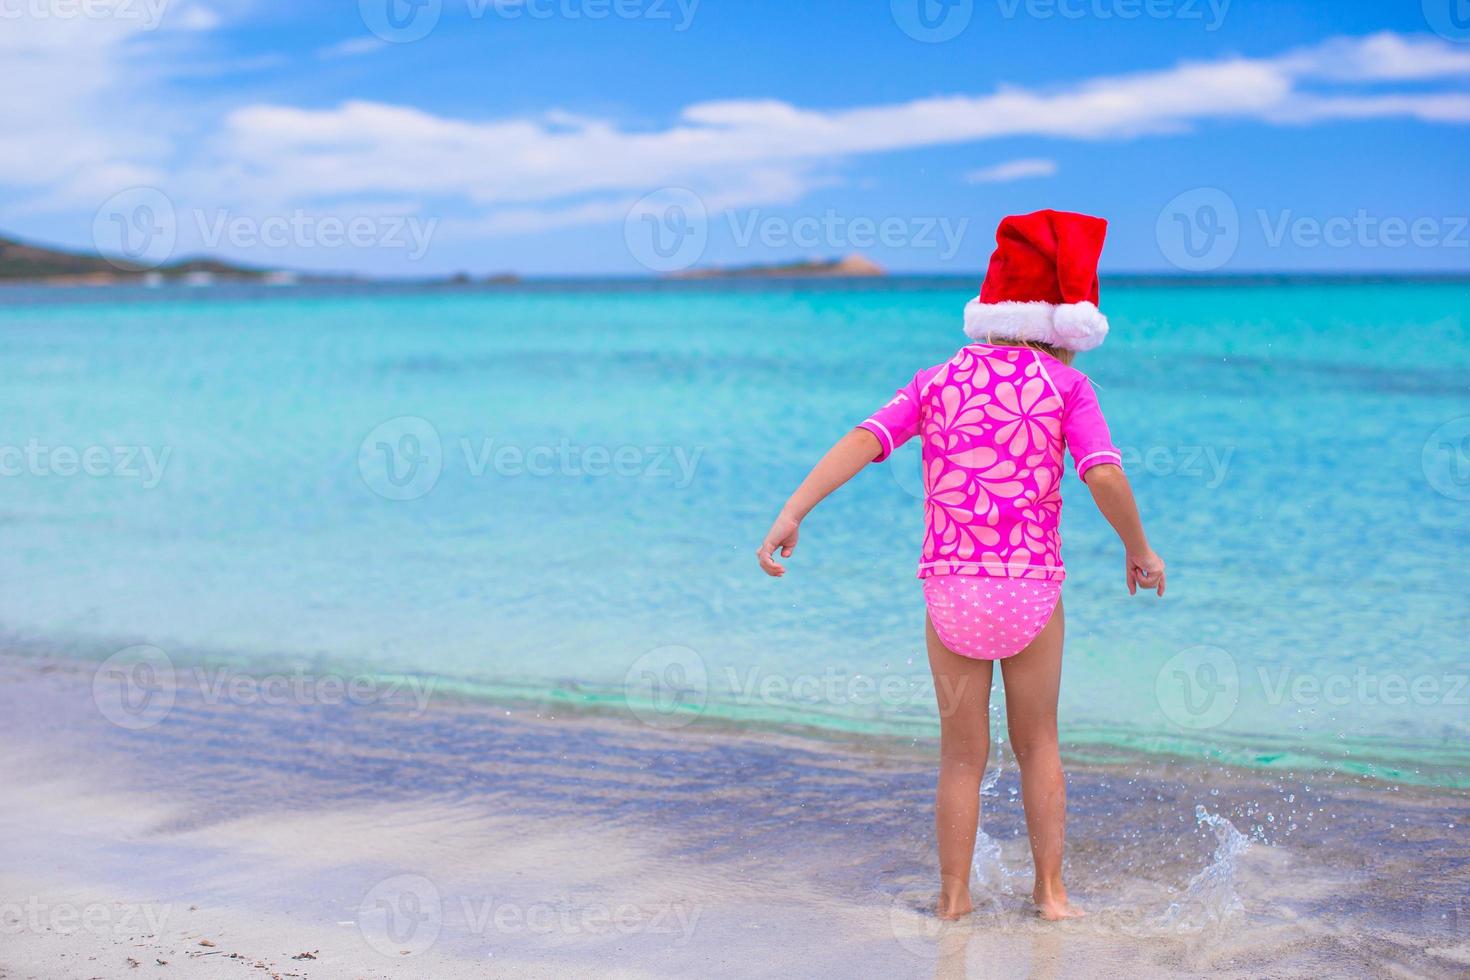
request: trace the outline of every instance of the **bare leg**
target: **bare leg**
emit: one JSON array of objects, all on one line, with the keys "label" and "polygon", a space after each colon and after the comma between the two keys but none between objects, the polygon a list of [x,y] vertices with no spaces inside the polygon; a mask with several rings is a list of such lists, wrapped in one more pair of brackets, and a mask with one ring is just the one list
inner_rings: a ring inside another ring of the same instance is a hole
[{"label": "bare leg", "polygon": [[1021,776],[1023,801],[1035,870],[1033,898],[1041,915],[1050,920],[1082,916],[1082,912],[1069,904],[1062,878],[1066,815],[1066,789],[1059,751],[1057,713],[1064,634],[1064,615],[1060,599],[1045,629],[1020,653],[1001,661],[1011,742]]},{"label": "bare leg", "polygon": [[936,801],[936,830],[941,878],[941,892],[936,911],[941,918],[952,919],[968,914],[972,909],[969,882],[979,816],[979,792],[989,753],[989,728],[988,705],[993,673],[993,662],[962,657],[946,648],[935,632],[932,624],[926,621],[927,647],[936,690],[941,724],[941,758]]}]

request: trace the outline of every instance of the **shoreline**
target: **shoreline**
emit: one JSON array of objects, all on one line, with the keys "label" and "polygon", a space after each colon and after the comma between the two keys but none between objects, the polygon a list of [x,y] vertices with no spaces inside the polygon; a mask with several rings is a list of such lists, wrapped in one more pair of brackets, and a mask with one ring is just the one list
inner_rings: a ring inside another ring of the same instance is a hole
[{"label": "shoreline", "polygon": [[[364,684],[372,701],[384,696],[396,703],[407,701],[421,711],[428,700],[460,707],[567,721],[607,721],[673,733],[689,730],[716,737],[782,738],[862,754],[889,753],[925,760],[937,753],[938,724],[928,713],[882,712],[877,720],[831,711],[810,713],[800,701],[769,703],[706,683],[695,711],[678,702],[686,692],[663,681],[650,690],[634,685],[631,669],[627,684],[610,686],[569,679],[553,683],[478,680],[433,673],[386,672],[368,663],[321,664],[311,670],[292,657],[254,658],[245,666],[237,655],[219,653],[188,660],[165,656],[166,670],[182,681],[190,675],[199,694],[221,698],[220,677],[291,679],[311,688],[323,678]],[[1313,741],[1213,730],[1197,738],[1188,730],[1127,729],[1089,724],[1068,726],[1063,718],[1061,735],[1063,752],[1077,762],[1101,767],[1208,766],[1261,777],[1362,781],[1375,791],[1390,792],[1409,787],[1437,792],[1470,791],[1470,762],[1443,758],[1444,746],[1391,741],[1370,734]],[[41,644],[13,645],[0,658],[93,671],[102,659],[91,652],[131,647],[120,640],[107,644],[86,643],[65,654],[46,653]],[[992,740],[1005,742],[1003,699],[992,697]],[[932,690],[911,685],[901,693],[905,704],[925,694],[932,706]],[[661,674],[680,665],[677,658],[650,665]]]},{"label": "shoreline", "polygon": [[[0,655],[0,713],[8,720],[0,886],[7,913],[0,976],[109,976],[138,960],[137,976],[224,975],[245,960],[279,976],[479,975],[487,965],[513,975],[842,975],[879,970],[895,976],[962,976],[965,964],[1059,976],[1105,964],[1118,975],[1311,975],[1359,971],[1448,976],[1470,964],[1465,894],[1454,886],[1470,863],[1463,792],[1369,786],[1352,778],[1253,772],[1141,759],[1123,766],[1068,762],[1071,803],[1069,885],[1092,914],[1082,925],[1045,926],[1028,915],[1029,867],[1013,763],[1004,757],[989,779],[975,877],[977,915],[953,928],[925,914],[931,891],[932,745],[865,739],[836,744],[779,733],[654,729],[601,716],[539,717],[530,711],[434,698],[421,713],[410,704],[209,704],[185,687],[155,725],[132,729],[108,721],[95,698],[93,663]],[[106,929],[54,928],[61,912],[94,916]],[[128,924],[106,909],[132,909]]]}]

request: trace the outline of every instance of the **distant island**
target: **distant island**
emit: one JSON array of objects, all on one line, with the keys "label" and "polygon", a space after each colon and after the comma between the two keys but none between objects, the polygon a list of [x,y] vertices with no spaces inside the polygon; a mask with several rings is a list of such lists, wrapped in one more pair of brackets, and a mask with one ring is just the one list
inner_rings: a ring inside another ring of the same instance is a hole
[{"label": "distant island", "polygon": [[693,269],[671,274],[671,278],[687,279],[784,278],[858,278],[881,277],[887,275],[885,269],[863,256],[854,254],[837,259],[812,260],[801,262]]},{"label": "distant island", "polygon": [[[191,257],[153,267],[147,267],[119,259],[110,259],[100,255],[35,245],[0,235],[0,284],[32,283],[61,286],[156,285],[168,284],[207,285],[218,283],[255,283],[273,285],[369,282],[373,280],[351,275],[311,273],[245,266],[209,257]],[[451,276],[421,280],[424,284],[461,285],[506,285],[520,282],[519,277],[506,273],[475,277],[461,271]]]},{"label": "distant island", "polygon": [[150,281],[236,281],[259,282],[290,280],[293,274],[236,265],[211,258],[196,257],[149,268],[122,260],[110,260],[99,255],[75,252],[30,244],[0,236],[0,281],[37,281],[60,285],[101,285]]}]

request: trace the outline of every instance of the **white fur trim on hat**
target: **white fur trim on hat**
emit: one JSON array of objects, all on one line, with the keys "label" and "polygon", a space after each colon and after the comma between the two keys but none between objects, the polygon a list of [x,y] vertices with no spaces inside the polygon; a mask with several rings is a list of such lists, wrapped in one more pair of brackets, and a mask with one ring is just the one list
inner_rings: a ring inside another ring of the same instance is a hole
[{"label": "white fur trim on hat", "polygon": [[965,309],[965,334],[973,340],[982,341],[993,338],[1040,342],[1075,351],[1088,351],[1100,345],[1108,333],[1108,320],[1093,303],[1087,301],[1068,304],[1057,304],[1041,301],[1009,301],[985,304],[977,298],[968,303]]}]

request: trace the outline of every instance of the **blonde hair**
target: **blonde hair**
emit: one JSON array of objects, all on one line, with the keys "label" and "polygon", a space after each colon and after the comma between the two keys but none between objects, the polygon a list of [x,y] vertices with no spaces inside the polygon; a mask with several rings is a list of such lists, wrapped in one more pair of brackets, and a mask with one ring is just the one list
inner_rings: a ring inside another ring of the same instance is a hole
[{"label": "blonde hair", "polygon": [[995,346],[1009,346],[1029,348],[1046,354],[1069,366],[1073,364],[1076,355],[1075,351],[1043,342],[1000,337],[999,338],[988,332],[984,342],[988,345]]}]

